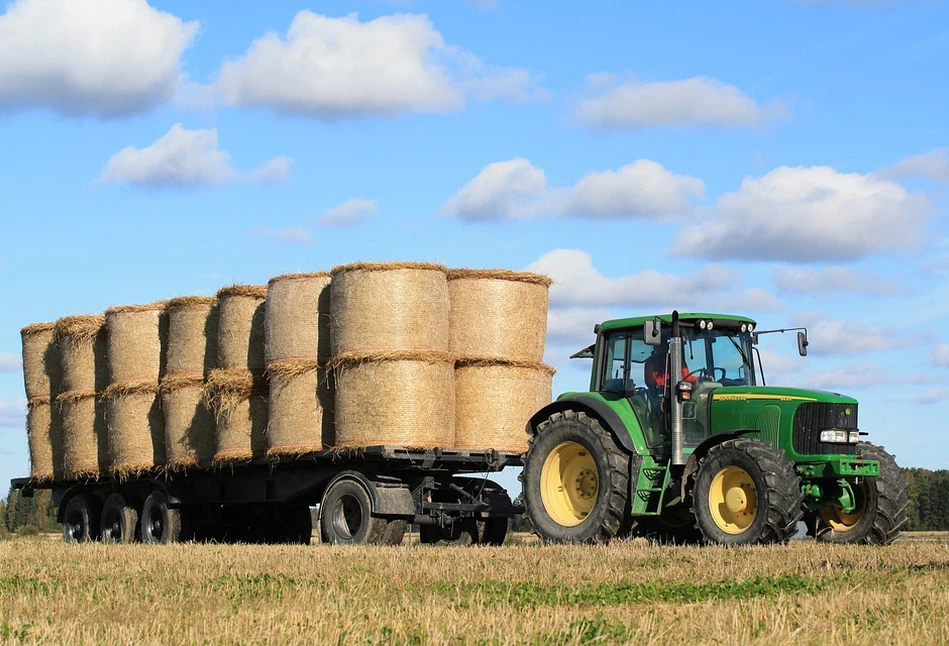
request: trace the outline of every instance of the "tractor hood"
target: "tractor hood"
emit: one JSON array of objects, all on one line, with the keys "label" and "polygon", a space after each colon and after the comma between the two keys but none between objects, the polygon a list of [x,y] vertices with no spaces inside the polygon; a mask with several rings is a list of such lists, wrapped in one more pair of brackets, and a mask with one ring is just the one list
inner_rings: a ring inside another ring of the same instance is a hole
[{"label": "tractor hood", "polygon": [[840,394],[827,391],[784,387],[776,387],[737,386],[733,387],[722,387],[715,389],[712,393],[713,402],[738,401],[763,401],[772,400],[778,402],[819,402],[849,404],[858,404],[856,399]]}]

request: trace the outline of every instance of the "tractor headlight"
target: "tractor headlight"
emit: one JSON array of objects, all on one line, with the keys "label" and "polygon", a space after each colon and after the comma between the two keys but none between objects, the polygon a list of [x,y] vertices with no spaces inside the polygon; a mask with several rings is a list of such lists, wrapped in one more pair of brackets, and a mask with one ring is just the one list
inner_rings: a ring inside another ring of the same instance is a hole
[{"label": "tractor headlight", "polygon": [[747,323],[741,323],[740,328],[740,333],[744,333],[748,332],[748,327]]},{"label": "tractor headlight", "polygon": [[748,323],[747,330],[750,333],[754,331],[755,327],[754,323]]},{"label": "tractor headlight", "polygon": [[840,429],[830,429],[828,430],[821,431],[820,436],[820,441],[830,443],[848,443],[850,435],[848,431]]},{"label": "tractor headlight", "polygon": [[698,324],[699,329],[704,331],[707,327],[707,324],[705,320],[700,320]]},{"label": "tractor headlight", "polygon": [[849,442],[855,444],[859,442],[860,431],[854,430],[849,432]]},{"label": "tractor headlight", "polygon": [[707,323],[707,328],[708,330],[712,330],[714,326],[714,324],[712,320],[708,320]]}]

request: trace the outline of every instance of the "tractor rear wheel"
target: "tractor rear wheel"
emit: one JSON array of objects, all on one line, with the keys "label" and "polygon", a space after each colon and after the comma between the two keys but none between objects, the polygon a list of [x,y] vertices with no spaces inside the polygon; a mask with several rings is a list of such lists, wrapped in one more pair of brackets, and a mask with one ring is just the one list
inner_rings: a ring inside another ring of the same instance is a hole
[{"label": "tractor rear wheel", "polygon": [[700,461],[692,493],[693,509],[697,524],[706,542],[727,545],[762,544],[787,541],[795,532],[796,525],[802,514],[803,495],[800,485],[800,478],[795,472],[793,466],[781,452],[769,445],[756,440],[739,438],[725,441],[713,447]]},{"label": "tractor rear wheel", "polygon": [[901,527],[907,522],[908,486],[901,474],[894,457],[882,448],[862,441],[857,448],[857,458],[879,461],[880,477],[866,478],[853,489],[856,496],[856,510],[846,513],[837,505],[828,505],[819,510],[812,520],[817,541],[838,543],[888,544],[899,536]]},{"label": "tractor rear wheel", "polygon": [[582,412],[567,410],[552,415],[537,427],[535,435],[530,440],[521,476],[523,484],[526,515],[534,531],[542,540],[555,543],[593,543],[609,541],[620,532],[628,503],[629,489],[629,458],[617,445],[611,434],[595,419]]}]

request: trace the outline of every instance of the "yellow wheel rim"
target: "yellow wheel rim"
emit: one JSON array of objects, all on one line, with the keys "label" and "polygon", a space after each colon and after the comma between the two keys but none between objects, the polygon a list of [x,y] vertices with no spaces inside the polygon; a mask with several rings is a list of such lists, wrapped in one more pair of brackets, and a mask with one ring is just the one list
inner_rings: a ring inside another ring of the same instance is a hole
[{"label": "yellow wheel rim", "polygon": [[834,504],[825,505],[819,512],[820,516],[824,523],[836,532],[845,532],[854,529],[863,518],[865,513],[866,506],[865,483],[859,487],[853,489],[856,499],[856,508],[851,512],[844,512],[842,508],[838,505]]},{"label": "yellow wheel rim", "polygon": [[545,509],[551,518],[560,525],[568,527],[577,526],[587,518],[595,506],[598,494],[599,474],[595,463],[587,448],[576,442],[564,442],[555,447],[546,458],[543,464],[540,484],[542,501]]},{"label": "yellow wheel rim", "polygon": [[726,533],[736,535],[745,532],[753,522],[756,516],[758,500],[756,487],[750,475],[742,468],[735,466],[729,466],[722,469],[714,476],[708,494],[709,507],[715,524]]}]

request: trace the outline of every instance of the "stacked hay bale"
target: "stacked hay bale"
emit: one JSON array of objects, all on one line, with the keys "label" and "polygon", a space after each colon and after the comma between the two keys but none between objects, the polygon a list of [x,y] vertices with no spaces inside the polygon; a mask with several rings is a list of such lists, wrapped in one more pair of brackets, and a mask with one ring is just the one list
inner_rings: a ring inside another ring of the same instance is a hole
[{"label": "stacked hay bale", "polygon": [[217,358],[218,319],[217,299],[213,297],[180,297],[169,300],[165,307],[168,329],[168,343],[165,372],[161,382],[162,404],[164,416],[166,467],[173,470],[184,469],[208,463],[213,459],[215,451],[215,421],[205,396],[205,381]]},{"label": "stacked hay bale", "polygon": [[268,457],[297,456],[333,445],[331,396],[326,369],[330,351],[329,337],[330,297],[330,273],[286,274],[269,280],[265,314],[265,357],[269,382],[269,421],[267,429]]},{"label": "stacked hay bale", "polygon": [[62,430],[61,415],[53,403],[61,391],[62,371],[58,345],[54,340],[55,323],[38,323],[21,329],[24,382],[28,405],[27,430],[31,469],[31,478],[39,482],[48,482],[57,477],[62,477]]},{"label": "stacked hay bale", "polygon": [[164,421],[158,397],[164,350],[167,337],[163,302],[150,304],[113,307],[106,311],[110,384],[104,393],[109,444],[110,472],[121,478],[142,474],[165,462],[164,438]]},{"label": "stacked hay bale", "polygon": [[339,447],[394,445],[417,448],[450,447],[454,444],[455,432],[453,363],[449,348],[449,297],[445,266],[425,263],[355,263],[334,268],[332,272],[330,334],[333,358],[331,364],[335,377],[335,444]]},{"label": "stacked hay bale", "polygon": [[448,285],[451,302],[450,347],[456,358],[455,380],[456,398],[456,448],[477,450],[493,449],[521,453],[527,450],[526,425],[531,415],[551,400],[553,368],[542,364],[545,344],[550,278],[538,274],[500,270],[459,269],[448,272]]},{"label": "stacked hay bale", "polygon": [[108,441],[100,395],[102,390],[108,385],[108,376],[105,317],[101,315],[63,317],[55,323],[54,338],[59,348],[62,372],[62,391],[56,398],[62,422],[61,447],[53,446],[53,455],[62,454],[63,477],[73,479],[93,478],[107,471],[109,466]]},{"label": "stacked hay bale", "polygon": [[210,372],[207,381],[207,393],[216,421],[216,449],[213,460],[218,465],[247,461],[266,452],[267,394],[264,376],[265,363],[264,354],[266,286],[233,285],[218,291],[218,367]]}]

